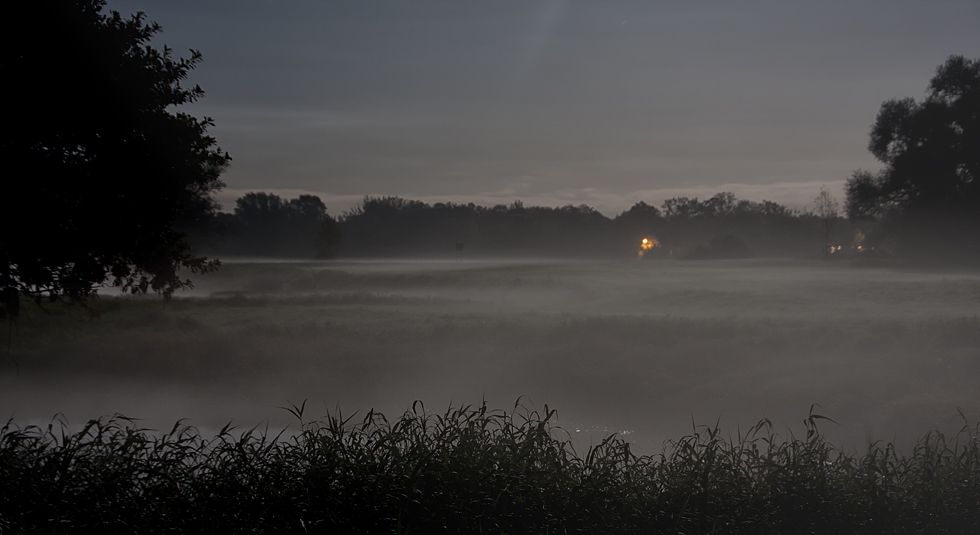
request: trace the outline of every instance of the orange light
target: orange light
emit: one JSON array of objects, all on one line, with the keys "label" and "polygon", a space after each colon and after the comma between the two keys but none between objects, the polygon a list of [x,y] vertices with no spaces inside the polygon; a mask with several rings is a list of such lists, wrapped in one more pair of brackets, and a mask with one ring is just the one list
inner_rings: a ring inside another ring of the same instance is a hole
[{"label": "orange light", "polygon": [[661,243],[655,238],[643,238],[640,244],[640,248],[638,252],[638,257],[642,258],[645,251],[647,251],[653,248],[659,248]]}]

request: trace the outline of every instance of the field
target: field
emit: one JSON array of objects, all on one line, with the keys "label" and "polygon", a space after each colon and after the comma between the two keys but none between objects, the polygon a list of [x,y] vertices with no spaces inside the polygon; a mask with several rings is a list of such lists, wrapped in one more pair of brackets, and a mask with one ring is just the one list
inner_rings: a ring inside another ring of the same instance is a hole
[{"label": "field", "polygon": [[226,262],[219,273],[195,278],[196,287],[166,303],[155,297],[112,297],[108,291],[94,303],[98,319],[79,307],[30,308],[10,331],[10,355],[0,367],[0,412],[21,424],[47,424],[58,413],[72,426],[113,412],[140,419],[143,426],[167,430],[181,417],[207,435],[225,426],[285,428],[296,420],[283,408],[307,399],[307,416],[365,413],[372,408],[397,417],[419,399],[431,412],[486,400],[490,408],[512,408],[516,401],[532,409],[557,408],[557,423],[582,450],[617,432],[639,453],[660,453],[663,441],[692,433],[692,423],[715,425],[733,434],[767,417],[780,429],[801,435],[811,406],[837,423],[822,421],[821,430],[833,444],[859,452],[878,439],[907,445],[930,430],[956,431],[962,424],[957,408],[973,423],[980,418],[980,272],[906,270],[831,262],[755,260],[715,262],[635,261],[584,262],[540,261],[383,261],[302,263]]}]

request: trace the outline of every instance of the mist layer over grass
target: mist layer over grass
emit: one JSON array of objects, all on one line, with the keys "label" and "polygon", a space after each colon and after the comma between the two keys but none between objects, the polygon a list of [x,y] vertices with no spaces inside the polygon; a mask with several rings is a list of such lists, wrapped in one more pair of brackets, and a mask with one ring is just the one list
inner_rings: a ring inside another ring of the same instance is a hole
[{"label": "mist layer over grass", "polygon": [[482,400],[505,405],[520,396],[562,408],[560,423],[584,446],[620,432],[641,452],[658,452],[662,441],[690,432],[691,420],[748,426],[764,416],[779,424],[795,425],[814,402],[841,424],[824,430],[837,445],[862,449],[873,440],[894,439],[901,445],[934,428],[949,429],[958,406],[972,419],[980,413],[980,394],[974,378],[980,375],[980,276],[974,273],[895,271],[806,262],[380,262],[229,264],[218,275],[200,278],[195,292],[166,304],[155,299],[101,298],[101,319],[90,319],[82,309],[53,307],[27,313],[13,333],[12,354],[21,368],[18,376],[9,360],[0,376],[0,408],[22,421],[42,423],[61,412],[73,423],[117,412],[144,419],[143,425],[164,429],[181,417],[210,430],[228,423],[289,425],[281,405],[305,399],[324,410],[401,412],[418,398],[431,408]]}]

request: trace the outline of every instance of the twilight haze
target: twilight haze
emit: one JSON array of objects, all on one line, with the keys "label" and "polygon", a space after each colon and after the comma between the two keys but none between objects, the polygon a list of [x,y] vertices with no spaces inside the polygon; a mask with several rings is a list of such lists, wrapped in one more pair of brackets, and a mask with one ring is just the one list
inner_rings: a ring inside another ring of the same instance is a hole
[{"label": "twilight haze", "polygon": [[268,191],[291,197],[303,192],[319,195],[336,216],[368,196],[391,195],[430,202],[451,201],[493,205],[521,200],[527,205],[587,204],[612,217],[641,200],[653,205],[678,195],[706,197],[723,190],[751,200],[769,199],[798,208],[809,207],[822,184],[841,196],[842,183],[854,170],[879,168],[866,149],[869,129],[884,99],[924,96],[927,81],[950,54],[980,58],[980,2],[595,2],[552,0],[534,2],[372,1],[180,1],[110,0],[108,7],[126,14],[143,11],[164,29],[155,39],[186,58],[189,47],[200,50],[205,58],[189,79],[205,88],[206,98],[182,111],[215,119],[211,133],[235,160],[223,177],[228,186],[219,196],[226,210],[246,191]]}]

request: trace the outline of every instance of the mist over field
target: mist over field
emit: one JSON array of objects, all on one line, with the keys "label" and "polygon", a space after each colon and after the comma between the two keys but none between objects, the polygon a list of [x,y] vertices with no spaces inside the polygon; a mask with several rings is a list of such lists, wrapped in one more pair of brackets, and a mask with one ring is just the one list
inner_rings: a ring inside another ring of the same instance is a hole
[{"label": "mist over field", "polygon": [[511,533],[980,534],[980,18],[980,2],[813,2],[809,3],[372,1],[368,2],[157,2],[145,0],[13,1],[5,11],[13,23],[0,34],[0,78],[8,80],[0,154],[9,167],[0,190],[0,319],[7,323],[6,351],[0,357],[0,533]]},{"label": "mist over field", "polygon": [[663,441],[690,433],[692,421],[734,431],[766,418],[799,434],[812,404],[840,425],[824,422],[822,429],[834,443],[860,451],[873,440],[908,442],[930,430],[959,428],[958,409],[973,423],[980,419],[980,273],[973,271],[933,271],[854,266],[844,262],[788,260],[672,261],[427,261],[379,260],[314,262],[227,262],[218,273],[195,277],[196,289],[179,294],[167,304],[156,298],[100,296],[93,304],[102,317],[93,320],[80,306],[25,310],[11,334],[11,357],[0,367],[0,407],[21,422],[46,424],[58,413],[72,424],[116,412],[139,418],[144,426],[167,430],[179,418],[208,431],[227,424],[279,428],[296,423],[283,407],[307,401],[307,418],[339,410],[358,419],[372,407],[394,418],[420,399],[429,411],[443,412],[451,405],[488,403],[492,408],[511,408],[516,401],[537,409],[558,408],[558,423],[582,447],[619,432],[641,453],[659,453]]}]

